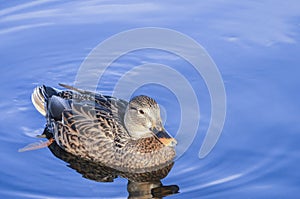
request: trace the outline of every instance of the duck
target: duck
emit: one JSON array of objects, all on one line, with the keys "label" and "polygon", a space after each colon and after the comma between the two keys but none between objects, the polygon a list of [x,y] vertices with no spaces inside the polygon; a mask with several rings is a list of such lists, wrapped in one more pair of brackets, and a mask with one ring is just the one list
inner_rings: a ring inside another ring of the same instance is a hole
[{"label": "duck", "polygon": [[[169,134],[165,129],[162,123],[159,106],[153,98],[145,95],[139,95],[132,98],[129,102],[112,96],[103,95],[99,93],[81,89],[64,84],[58,84],[65,89],[63,91],[53,87],[42,85],[35,88],[31,97],[34,106],[46,119],[46,123],[44,133],[39,137],[45,137],[46,131],[48,140],[43,146],[48,146],[54,142],[62,149],[67,152],[82,159],[94,162],[98,162],[108,167],[124,171],[131,171],[143,172],[155,169],[161,168],[173,162],[176,155],[175,147],[177,143],[176,139]],[[22,151],[30,150],[36,146],[25,147]]]}]

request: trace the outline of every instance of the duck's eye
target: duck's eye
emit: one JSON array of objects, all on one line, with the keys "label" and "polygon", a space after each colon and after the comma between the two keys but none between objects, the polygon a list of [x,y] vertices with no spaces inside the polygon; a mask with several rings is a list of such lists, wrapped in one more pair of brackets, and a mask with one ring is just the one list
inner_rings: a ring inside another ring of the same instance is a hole
[{"label": "duck's eye", "polygon": [[144,111],[143,110],[139,110],[140,115],[141,114],[144,114]]}]

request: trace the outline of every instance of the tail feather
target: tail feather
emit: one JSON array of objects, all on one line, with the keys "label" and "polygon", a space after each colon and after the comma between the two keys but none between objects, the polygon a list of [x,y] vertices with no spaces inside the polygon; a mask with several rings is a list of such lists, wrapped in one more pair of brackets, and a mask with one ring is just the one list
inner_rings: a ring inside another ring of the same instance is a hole
[{"label": "tail feather", "polygon": [[52,117],[56,119],[60,119],[61,117],[62,112],[66,109],[70,109],[70,103],[66,100],[59,97],[59,93],[60,91],[55,89],[51,87],[46,86],[42,85],[44,86],[39,86],[35,88],[31,96],[32,102],[36,109],[44,116],[46,116],[48,111],[48,114]]},{"label": "tail feather", "polygon": [[43,86],[39,86],[35,88],[31,96],[31,99],[33,104],[38,111],[44,116],[46,116],[45,103],[45,95],[44,88]]}]

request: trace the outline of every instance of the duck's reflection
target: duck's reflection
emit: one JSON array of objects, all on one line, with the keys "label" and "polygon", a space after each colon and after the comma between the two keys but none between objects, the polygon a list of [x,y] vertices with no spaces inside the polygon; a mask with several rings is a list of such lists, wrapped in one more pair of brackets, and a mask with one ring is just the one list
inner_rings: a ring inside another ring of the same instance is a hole
[{"label": "duck's reflection", "polygon": [[160,180],[168,175],[169,172],[173,166],[174,162],[160,169],[142,173],[126,172],[119,171],[91,161],[85,160],[66,152],[62,149],[54,142],[49,147],[50,150],[55,156],[64,161],[67,162],[69,167],[75,170],[79,173],[85,178],[96,181],[101,182],[113,182],[115,178],[119,176],[128,179],[127,189],[129,194],[128,198],[132,199],[135,198],[160,198],[177,193],[178,193],[179,188],[177,185],[163,186]]},{"label": "duck's reflection", "polygon": [[128,181],[127,188],[129,194],[128,198],[131,199],[139,199],[156,198],[160,198],[177,193],[178,193],[179,188],[177,185],[163,186],[159,179],[158,181],[148,182],[140,182]]}]

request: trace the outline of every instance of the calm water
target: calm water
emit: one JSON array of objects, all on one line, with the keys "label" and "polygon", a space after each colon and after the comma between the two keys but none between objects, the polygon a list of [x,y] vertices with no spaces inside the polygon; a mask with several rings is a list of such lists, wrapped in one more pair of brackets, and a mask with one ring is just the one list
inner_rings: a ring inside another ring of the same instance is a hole
[{"label": "calm water", "polygon": [[[148,50],[128,53],[114,62],[98,86],[99,91],[106,94],[111,94],[117,80],[127,71],[138,65],[145,63],[157,63],[169,65],[186,77],[195,90],[199,103],[201,112],[199,128],[192,144],[182,156],[178,158],[168,176],[161,181],[165,185],[178,185],[180,193],[169,196],[166,198],[298,198],[300,179],[299,168],[300,113],[299,99],[300,49],[300,4],[295,0],[281,2],[267,1],[203,1],[195,2],[189,1],[184,4],[166,1],[162,2],[156,1],[147,3],[135,2],[121,3],[110,1],[44,1],[4,1],[0,2],[0,83],[1,87],[0,110],[0,154],[1,160],[0,169],[0,198],[128,198],[127,179],[118,177],[112,182],[106,183],[84,178],[64,161],[54,156],[48,148],[19,154],[17,150],[29,143],[38,141],[35,136],[42,133],[45,120],[35,109],[31,103],[30,96],[34,87],[41,84],[56,86],[60,82],[73,84],[81,64],[93,48],[109,37],[120,32],[134,28],[149,27],[160,27],[173,29],[191,37],[204,47],[217,65],[224,81],[227,98],[227,112],[225,124],[220,139],[211,153],[203,159],[198,159],[198,153],[208,127],[210,116],[210,102],[209,93],[203,80],[192,68],[188,62],[169,53],[155,50]],[[166,129],[174,136],[179,128],[180,118],[180,107],[175,95],[166,87],[155,84],[140,86],[133,95],[142,93],[155,97],[162,107]],[[191,109],[191,119],[195,116]],[[178,142],[184,142],[184,138]]]}]

